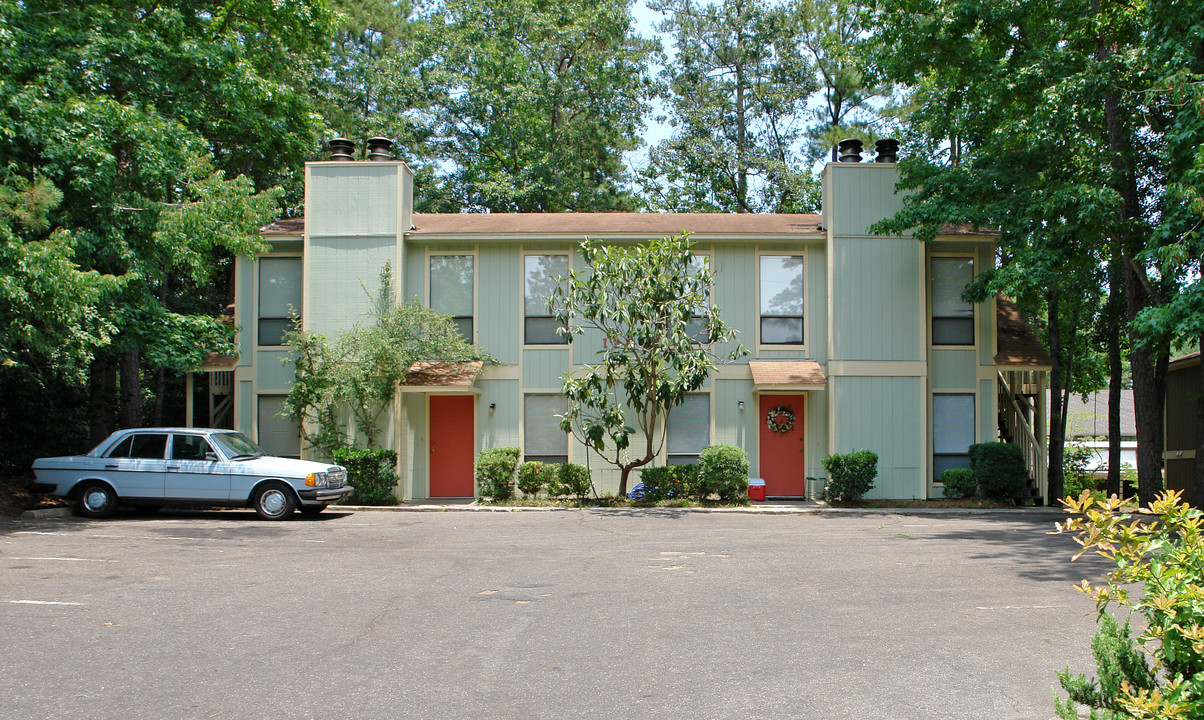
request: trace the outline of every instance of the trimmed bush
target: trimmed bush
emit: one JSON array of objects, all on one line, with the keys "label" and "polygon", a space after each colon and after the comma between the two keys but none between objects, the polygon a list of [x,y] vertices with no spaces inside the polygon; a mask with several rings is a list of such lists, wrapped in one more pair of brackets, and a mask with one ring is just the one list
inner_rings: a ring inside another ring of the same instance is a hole
[{"label": "trimmed bush", "polygon": [[944,486],[944,494],[946,498],[965,498],[975,496],[978,490],[978,484],[973,470],[965,468],[953,468],[944,470],[939,478]]},{"label": "trimmed bush", "polygon": [[547,466],[556,468],[556,476],[554,482],[549,484],[549,493],[557,497],[573,496],[581,503],[592,489],[592,482],[589,469],[583,465],[567,463],[557,466]]},{"label": "trimmed bush", "polygon": [[728,502],[748,502],[749,463],[745,451],[737,446],[719,444],[706,447],[699,456],[697,484],[698,488],[696,495],[703,499],[712,494],[717,495],[720,500]]},{"label": "trimmed bush", "polygon": [[503,447],[482,451],[477,458],[475,475],[480,497],[490,499],[496,502],[513,499],[516,470],[521,450],[516,447]]},{"label": "trimmed bush", "polygon": [[971,466],[983,495],[989,498],[998,499],[1016,498],[1022,494],[1028,479],[1022,451],[1015,445],[1003,442],[991,442],[971,445],[969,451]]},{"label": "trimmed bush", "polygon": [[878,455],[872,451],[865,450],[831,455],[823,460],[823,465],[829,476],[826,489],[827,499],[843,502],[858,500],[874,486],[874,480],[877,476]]},{"label": "trimmed bush", "polygon": [[399,504],[394,491],[398,483],[395,471],[397,456],[394,451],[382,449],[338,448],[332,451],[332,456],[335,462],[347,469],[347,483],[354,487],[354,492],[346,499],[345,504],[382,506]]},{"label": "trimmed bush", "polygon": [[658,502],[669,499],[686,499],[690,497],[692,492],[692,487],[696,482],[698,474],[698,466],[690,464],[657,467],[645,467],[641,473],[641,480],[648,488],[643,499],[648,502]]},{"label": "trimmed bush", "polygon": [[556,480],[558,465],[550,463],[543,463],[539,461],[523,462],[518,468],[517,485],[525,497],[532,497],[538,495],[540,491],[550,487]]}]

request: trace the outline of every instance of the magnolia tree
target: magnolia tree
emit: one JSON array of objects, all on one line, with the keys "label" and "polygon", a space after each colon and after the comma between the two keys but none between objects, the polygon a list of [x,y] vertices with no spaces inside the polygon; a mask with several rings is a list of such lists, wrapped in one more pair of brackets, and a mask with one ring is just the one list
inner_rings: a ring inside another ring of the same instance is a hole
[{"label": "magnolia tree", "polygon": [[[562,278],[548,300],[549,307],[569,342],[589,330],[599,332],[603,340],[595,363],[564,376],[563,389],[569,404],[560,426],[621,471],[619,494],[626,494],[629,472],[650,462],[660,453],[669,416],[690,392],[700,389],[719,360],[715,344],[731,342],[736,334],[721,321],[719,308],[709,302],[714,275],[707,257],[692,254],[688,233],[632,246],[606,246],[595,240],[586,240],[580,247],[586,268]],[[739,344],[724,358],[732,361],[749,353]]]}]

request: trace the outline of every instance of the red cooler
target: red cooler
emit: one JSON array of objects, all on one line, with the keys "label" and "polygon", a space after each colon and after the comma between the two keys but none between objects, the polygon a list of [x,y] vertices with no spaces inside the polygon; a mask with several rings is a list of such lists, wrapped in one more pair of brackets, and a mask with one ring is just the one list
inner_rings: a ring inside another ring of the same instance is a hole
[{"label": "red cooler", "polygon": [[753,478],[749,480],[748,495],[751,501],[764,502],[766,497],[765,481],[760,478]]}]

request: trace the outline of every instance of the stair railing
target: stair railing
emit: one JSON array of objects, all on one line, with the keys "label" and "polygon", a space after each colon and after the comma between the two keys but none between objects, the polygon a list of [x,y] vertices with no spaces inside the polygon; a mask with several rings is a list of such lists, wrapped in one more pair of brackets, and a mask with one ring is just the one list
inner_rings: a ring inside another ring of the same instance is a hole
[{"label": "stair railing", "polygon": [[1022,411],[1017,396],[1002,371],[997,371],[998,379],[998,405],[1004,427],[1011,438],[1011,442],[1020,448],[1024,456],[1026,469],[1036,485],[1042,499],[1047,499],[1048,491],[1048,471],[1046,455],[1033,430],[1033,420],[1035,416],[1035,408],[1024,400],[1028,414]]}]

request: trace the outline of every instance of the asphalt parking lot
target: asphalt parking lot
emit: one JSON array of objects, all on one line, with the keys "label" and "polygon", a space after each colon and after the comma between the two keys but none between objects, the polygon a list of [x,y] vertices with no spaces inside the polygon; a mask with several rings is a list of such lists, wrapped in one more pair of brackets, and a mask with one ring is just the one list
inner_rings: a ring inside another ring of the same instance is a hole
[{"label": "asphalt parking lot", "polygon": [[272,524],[238,511],[120,515],[109,521],[62,519],[0,521],[0,718],[825,718],[1051,719],[1056,668],[1089,671],[1093,604],[1070,585],[1106,567],[1088,558],[1073,563],[1071,538],[1048,535],[1055,515],[758,515],[589,510],[503,513],[334,512]]}]

